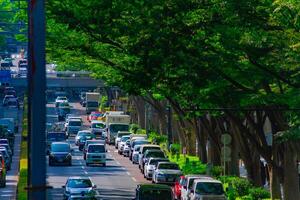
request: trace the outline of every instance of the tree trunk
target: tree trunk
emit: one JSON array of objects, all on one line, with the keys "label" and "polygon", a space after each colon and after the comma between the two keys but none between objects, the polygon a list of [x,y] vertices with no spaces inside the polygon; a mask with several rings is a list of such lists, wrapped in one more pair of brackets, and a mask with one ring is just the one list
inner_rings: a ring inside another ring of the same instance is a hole
[{"label": "tree trunk", "polygon": [[289,200],[298,200],[300,199],[299,182],[299,178],[297,164],[297,156],[296,152],[293,151],[292,146],[294,144],[288,143],[286,145],[285,143],[284,161],[284,182],[283,187],[284,195],[284,199]]},{"label": "tree trunk", "polygon": [[[278,168],[273,166],[269,166],[270,183],[271,199],[281,199],[280,182],[279,174],[279,170]],[[288,198],[287,200],[289,200]]]},{"label": "tree trunk", "polygon": [[137,114],[138,119],[138,123],[140,127],[144,129],[145,127],[145,102],[139,97],[135,97],[133,98]]}]

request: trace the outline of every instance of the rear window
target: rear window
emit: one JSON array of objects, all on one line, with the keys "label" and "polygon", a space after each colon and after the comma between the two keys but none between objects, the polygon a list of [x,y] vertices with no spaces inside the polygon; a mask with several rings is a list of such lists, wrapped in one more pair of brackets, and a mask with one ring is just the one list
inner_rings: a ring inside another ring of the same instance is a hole
[{"label": "rear window", "polygon": [[196,190],[194,191],[198,194],[209,195],[220,195],[224,194],[224,192],[222,184],[218,183],[202,182],[198,182],[196,186]]},{"label": "rear window", "polygon": [[70,121],[69,124],[69,126],[81,126],[82,125],[81,121]]},{"label": "rear window", "polygon": [[154,151],[156,152],[148,152],[147,155],[144,156],[147,158],[153,157],[164,158],[165,157],[164,153],[159,151]]},{"label": "rear window", "polygon": [[48,133],[47,136],[47,140],[52,141],[61,141],[65,140],[65,133]]},{"label": "rear window", "polygon": [[172,199],[172,192],[168,190],[160,190],[156,189],[152,189],[150,190],[142,191],[141,195],[141,199],[148,200],[167,200]]},{"label": "rear window", "polygon": [[105,149],[104,145],[89,145],[88,148],[88,152],[91,153],[105,153]]},{"label": "rear window", "polygon": [[101,129],[105,128],[105,124],[101,123],[93,123],[92,126],[92,128],[100,128]]}]

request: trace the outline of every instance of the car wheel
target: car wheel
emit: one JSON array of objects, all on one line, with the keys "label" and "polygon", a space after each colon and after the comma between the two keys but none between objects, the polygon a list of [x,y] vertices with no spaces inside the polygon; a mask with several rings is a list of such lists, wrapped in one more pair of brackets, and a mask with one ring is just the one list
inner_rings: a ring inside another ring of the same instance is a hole
[{"label": "car wheel", "polygon": [[103,167],[106,167],[106,163],[103,163]]},{"label": "car wheel", "polygon": [[72,161],[69,161],[68,166],[72,166]]}]

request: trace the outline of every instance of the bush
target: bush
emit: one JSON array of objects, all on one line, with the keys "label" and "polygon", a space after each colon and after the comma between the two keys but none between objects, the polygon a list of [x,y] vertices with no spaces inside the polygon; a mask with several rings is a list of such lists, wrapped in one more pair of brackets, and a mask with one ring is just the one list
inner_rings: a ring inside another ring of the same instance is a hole
[{"label": "bush", "polygon": [[253,200],[258,200],[263,199],[270,198],[270,193],[264,189],[259,187],[255,187],[257,188],[251,188],[249,191],[250,195]]},{"label": "bush", "polygon": [[180,150],[181,148],[180,144],[177,144],[175,143],[170,146],[170,151],[171,155],[180,154]]},{"label": "bush", "polygon": [[147,139],[151,140],[149,141],[155,144],[158,144],[159,145],[167,142],[167,136],[165,135],[161,135],[155,132],[150,132],[149,134],[149,138]]},{"label": "bush", "polygon": [[215,177],[220,177],[221,176],[223,171],[223,167],[221,166],[213,166],[211,170],[211,175]]},{"label": "bush", "polygon": [[134,133],[135,135],[137,132],[140,128],[138,124],[131,124],[130,127],[130,132]]}]

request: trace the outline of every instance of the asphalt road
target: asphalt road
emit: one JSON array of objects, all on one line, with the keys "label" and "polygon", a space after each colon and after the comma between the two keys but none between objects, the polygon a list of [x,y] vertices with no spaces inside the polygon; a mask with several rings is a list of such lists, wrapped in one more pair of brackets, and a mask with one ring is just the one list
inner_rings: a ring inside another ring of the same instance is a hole
[{"label": "asphalt road", "polygon": [[[22,128],[21,124],[22,118],[22,111],[19,111],[18,115],[19,121],[19,131],[15,136],[14,150],[14,154],[12,158],[12,161],[11,170],[7,171],[6,182],[6,187],[4,188],[0,188],[0,199],[11,200],[15,200],[16,198],[16,192],[18,180],[19,166],[20,158],[20,154],[21,132]],[[1,106],[0,109],[0,119],[6,113],[12,112],[9,108],[5,108]],[[2,105],[2,98],[0,104]]]},{"label": "asphalt road", "polygon": [[[48,191],[48,199],[62,199],[63,190],[62,187],[65,183],[68,177],[73,176],[89,176],[97,187],[98,199],[114,200],[133,199],[135,190],[137,184],[147,182],[139,171],[137,166],[130,163],[128,158],[118,155],[114,147],[112,146],[108,146],[108,151],[107,155],[108,159],[106,167],[98,166],[86,166],[82,156],[82,154],[74,144],[74,138],[70,138],[69,140],[74,150],[72,164],[72,166],[47,166],[47,183],[54,188],[49,190]],[[75,113],[83,117],[86,127],[88,126],[88,122],[86,120],[86,116],[83,109],[79,103],[71,103],[72,108],[71,113]],[[50,104],[47,104],[47,122],[54,122],[58,120],[55,112],[54,103]]]}]

